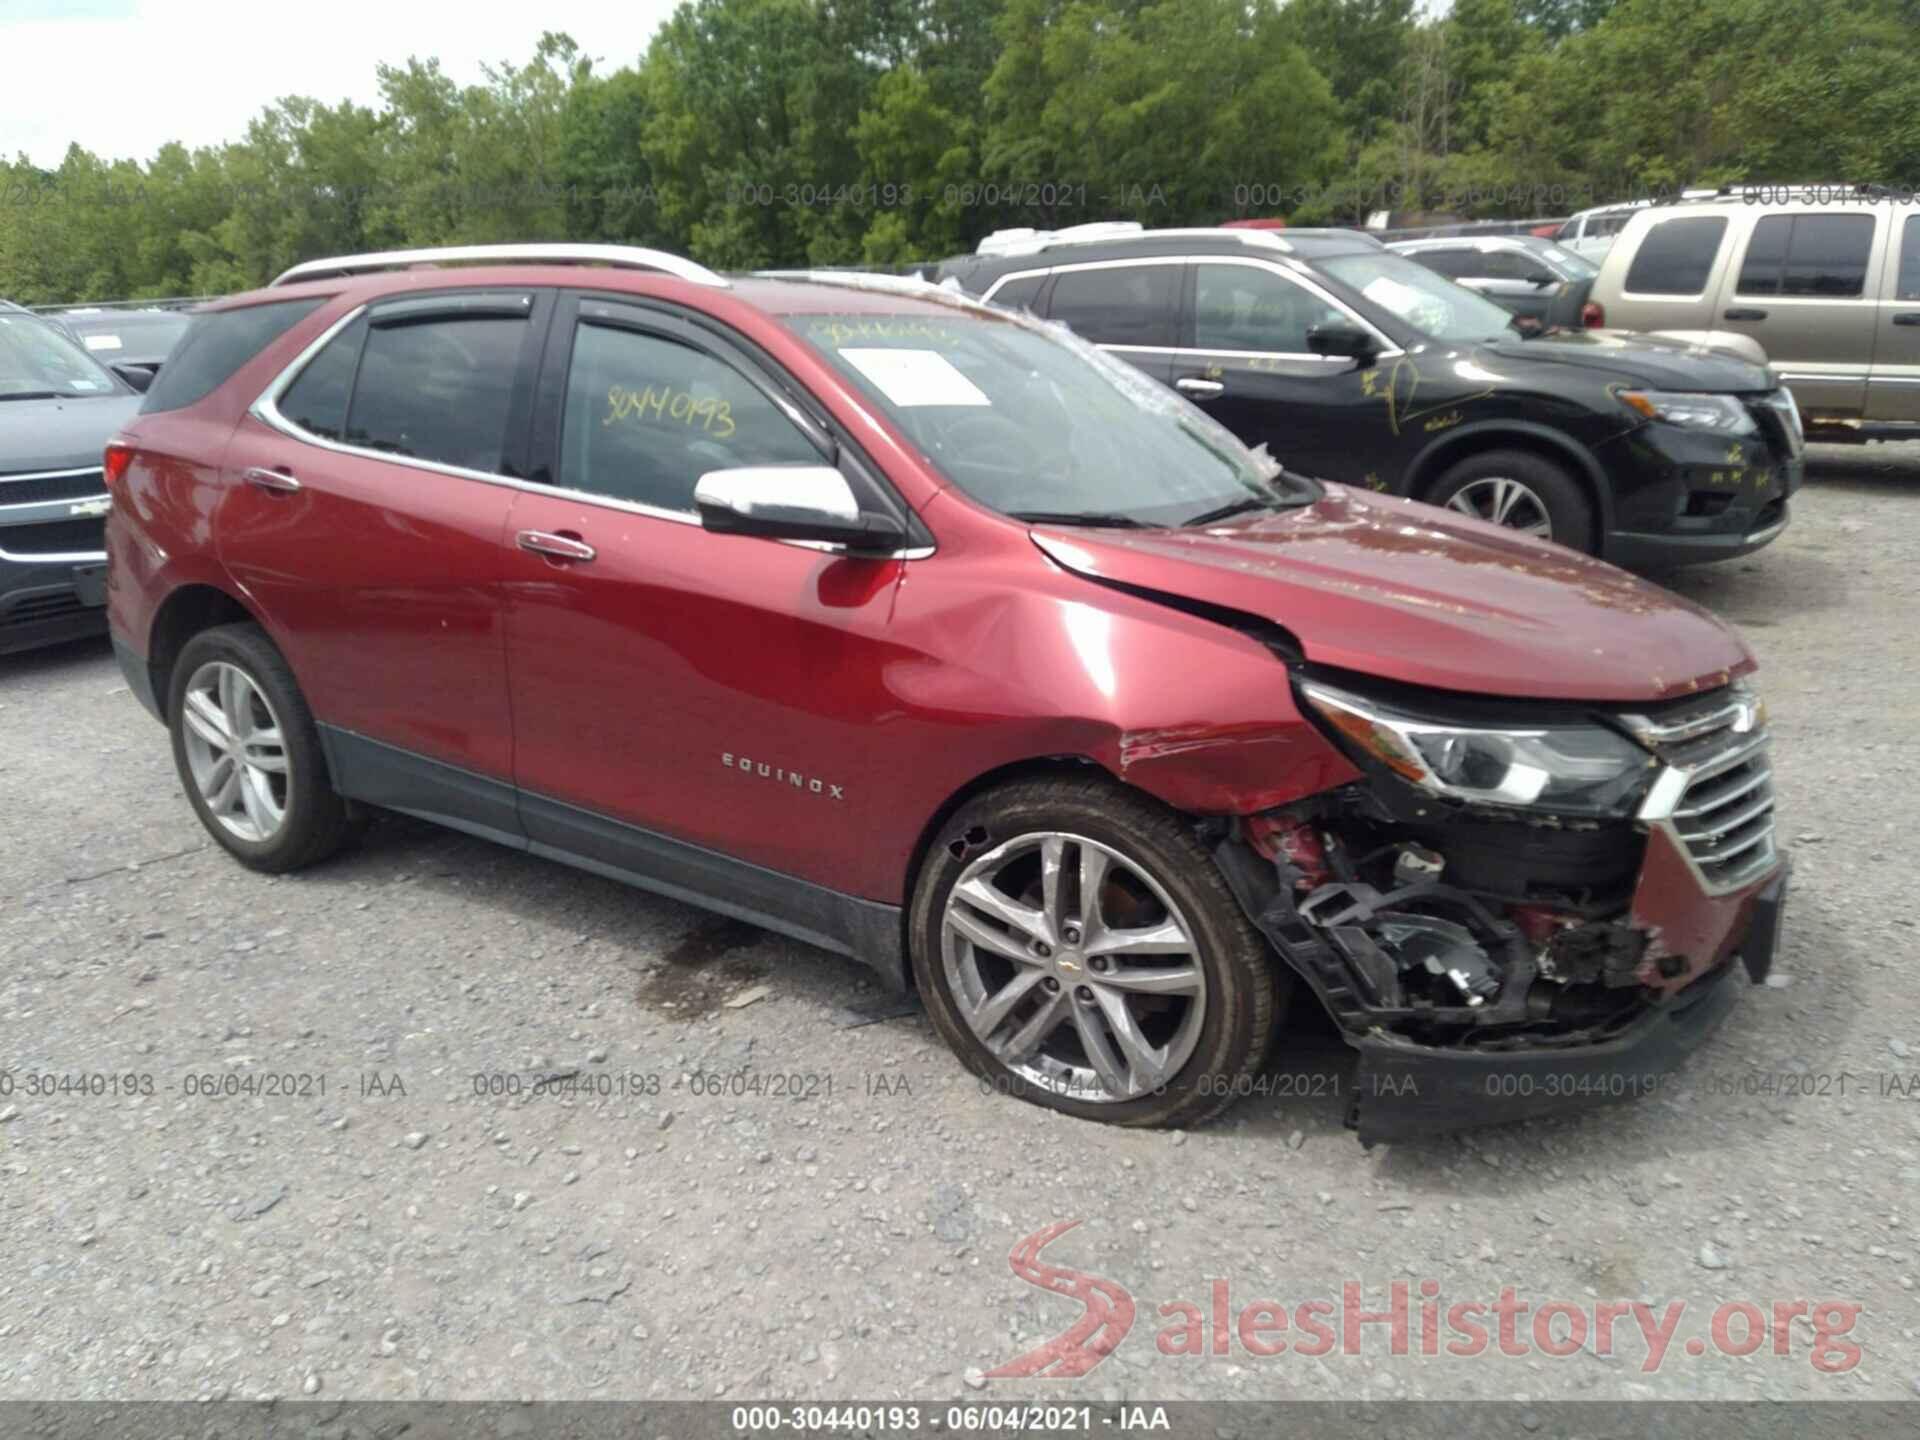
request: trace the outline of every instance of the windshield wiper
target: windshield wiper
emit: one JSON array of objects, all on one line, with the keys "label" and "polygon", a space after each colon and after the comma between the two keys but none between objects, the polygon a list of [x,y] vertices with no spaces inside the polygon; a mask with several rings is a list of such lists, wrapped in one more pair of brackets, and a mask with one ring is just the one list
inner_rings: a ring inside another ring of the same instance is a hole
[{"label": "windshield wiper", "polygon": [[1228,502],[1190,517],[1180,523],[1184,527],[1198,527],[1211,524],[1258,509],[1274,509],[1276,502],[1266,497],[1249,495]]},{"label": "windshield wiper", "polygon": [[43,400],[65,398],[61,392],[51,391],[0,392],[0,401],[15,400]]},{"label": "windshield wiper", "polygon": [[1113,513],[1027,510],[1005,512],[1012,518],[1031,523],[1063,524],[1094,527],[1138,529],[1160,528],[1128,515]]}]

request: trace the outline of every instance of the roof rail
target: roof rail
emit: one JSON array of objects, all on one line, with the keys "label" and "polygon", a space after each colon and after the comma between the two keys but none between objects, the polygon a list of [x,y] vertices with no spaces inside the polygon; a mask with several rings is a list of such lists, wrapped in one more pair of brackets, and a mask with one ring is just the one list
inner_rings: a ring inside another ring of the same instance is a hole
[{"label": "roof rail", "polygon": [[1283,238],[1283,232],[1261,229],[1231,228],[1218,226],[1148,229],[1133,221],[1103,221],[1084,224],[1056,231],[1021,228],[994,232],[980,242],[975,253],[984,257],[1032,254],[1064,246],[1171,238],[1205,238],[1234,241],[1250,246],[1288,252],[1294,248]]},{"label": "roof rail", "polygon": [[1810,192],[1832,199],[1849,198],[1865,201],[1911,196],[1912,192],[1877,182],[1811,182],[1739,181],[1712,187],[1689,188],[1656,203],[1708,202],[1755,195],[1779,197],[1783,203],[1790,203],[1793,195]]},{"label": "roof rail", "polygon": [[659,250],[620,245],[552,243],[454,246],[370,253],[309,261],[292,267],[270,281],[270,287],[307,280],[345,277],[388,270],[463,264],[519,264],[596,265],[658,272],[696,283],[725,288],[728,283],[722,276],[682,256]]}]

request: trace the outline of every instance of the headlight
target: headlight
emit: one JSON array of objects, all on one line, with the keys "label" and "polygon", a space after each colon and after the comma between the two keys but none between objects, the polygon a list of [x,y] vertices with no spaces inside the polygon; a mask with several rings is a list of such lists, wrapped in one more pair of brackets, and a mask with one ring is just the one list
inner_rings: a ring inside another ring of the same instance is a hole
[{"label": "headlight", "polygon": [[1725,395],[1635,390],[1624,390],[1616,393],[1622,403],[1642,417],[1688,428],[1705,429],[1727,434],[1753,434],[1757,428],[1746,407],[1733,397]]},{"label": "headlight", "polygon": [[1546,725],[1512,728],[1489,728],[1424,717],[1315,682],[1300,687],[1309,703],[1354,747],[1407,781],[1436,794],[1473,803],[1534,808],[1568,814],[1615,816],[1628,813],[1659,767],[1656,758],[1624,736],[1595,724]]}]

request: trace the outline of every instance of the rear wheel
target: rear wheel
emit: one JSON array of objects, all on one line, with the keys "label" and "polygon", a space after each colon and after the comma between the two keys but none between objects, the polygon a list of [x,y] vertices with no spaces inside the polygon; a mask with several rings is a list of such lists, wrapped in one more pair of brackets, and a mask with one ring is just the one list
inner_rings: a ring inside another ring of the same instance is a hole
[{"label": "rear wheel", "polygon": [[1542,539],[1549,539],[1573,549],[1592,553],[1597,528],[1588,497],[1572,475],[1555,463],[1526,451],[1504,450],[1472,456],[1449,468],[1422,498],[1434,504]]},{"label": "rear wheel", "polygon": [[210,835],[246,866],[273,874],[324,860],[354,838],[359,828],[345,801],[332,789],[314,720],[284,659],[259,626],[248,623],[214,627],[189,639],[175,663],[168,709],[177,769],[189,799]]},{"label": "rear wheel", "polygon": [[968,1067],[997,1088],[1069,1114],[1137,1126],[1194,1124],[1227,1107],[1263,1061],[1284,994],[1266,943],[1248,923],[1208,854],[1178,815],[1116,785],[1049,779],[1010,785],[976,798],[957,812],[928,858],[916,890],[911,921],[914,972],[935,1026]]}]

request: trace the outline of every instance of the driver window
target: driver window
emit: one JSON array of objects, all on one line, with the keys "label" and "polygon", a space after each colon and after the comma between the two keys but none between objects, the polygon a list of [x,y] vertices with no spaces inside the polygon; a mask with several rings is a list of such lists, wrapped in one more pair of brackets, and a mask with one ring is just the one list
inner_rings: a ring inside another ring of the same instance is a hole
[{"label": "driver window", "polygon": [[1531,282],[1553,278],[1545,266],[1528,256],[1514,250],[1496,249],[1480,253],[1477,264],[1469,271],[1477,278],[1514,280]]},{"label": "driver window", "polygon": [[701,475],[713,470],[752,465],[817,464],[822,458],[806,436],[736,369],[706,353],[669,338],[584,322],[577,330],[569,375],[558,481],[566,488],[677,512],[696,513],[692,494]]},{"label": "driver window", "polygon": [[1308,354],[1307,332],[1316,325],[1343,322],[1343,314],[1291,281],[1268,270],[1241,265],[1201,263],[1196,266],[1195,313],[1195,347],[1202,350]]}]

